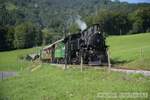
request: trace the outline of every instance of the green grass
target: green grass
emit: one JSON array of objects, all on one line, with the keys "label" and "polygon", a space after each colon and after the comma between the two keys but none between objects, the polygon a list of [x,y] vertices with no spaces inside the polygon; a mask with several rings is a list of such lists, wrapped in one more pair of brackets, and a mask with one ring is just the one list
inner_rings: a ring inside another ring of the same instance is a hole
[{"label": "green grass", "polygon": [[[31,72],[27,71],[27,70],[22,72],[16,77],[0,81],[0,97],[3,98],[10,98],[10,100],[104,100],[104,98],[99,98],[98,95],[99,93],[106,92],[110,93],[110,92],[114,93],[127,92],[143,92],[150,93],[150,79],[149,77],[145,77],[139,74],[135,74],[127,75],[123,73],[119,73],[113,72],[109,73],[104,69],[99,70],[93,69],[86,69],[81,73],[79,69],[71,69],[71,68],[65,71],[54,66],[44,64],[40,69],[39,69],[31,73]],[[127,98],[125,99],[119,99],[119,98],[116,100],[128,100]],[[143,100],[139,98],[138,98],[135,99],[138,100]],[[147,99],[143,99],[144,100],[148,100],[148,97]],[[128,99],[131,100],[133,99]]]},{"label": "green grass", "polygon": [[16,70],[18,71],[25,68],[26,67],[30,65],[30,62],[24,60],[20,60],[21,57],[24,57],[28,54],[32,53],[36,53],[38,49],[36,48],[30,48],[32,49],[28,49],[16,50],[10,51],[0,52],[0,70],[3,71],[1,70],[10,71],[16,71]]},{"label": "green grass", "polygon": [[[111,58],[114,64],[120,66],[125,67],[123,68],[137,69],[141,69],[150,70],[150,33],[144,33],[142,34],[133,35],[119,36],[111,36],[107,38],[107,43],[110,47],[111,54]],[[30,64],[29,62],[20,60],[19,58],[26,55],[27,54],[37,52],[38,49],[36,48],[31,48],[33,49],[16,50],[12,51],[0,52],[0,70],[19,70],[23,69],[28,66],[30,66]],[[141,48],[143,52],[142,53],[142,57],[141,54]]]},{"label": "green grass", "polygon": [[[150,33],[144,33],[142,34],[131,35],[121,36],[111,36],[107,38],[107,44],[110,46],[111,58],[115,64],[118,64],[125,67],[132,69],[141,69],[150,70]],[[142,57],[141,54],[141,48],[142,50]]]},{"label": "green grass", "polygon": [[[150,77],[145,77],[140,74],[133,74],[127,75],[123,73],[113,72],[109,73],[104,69],[99,70],[93,69],[86,69],[81,73],[79,69],[75,69],[71,68],[65,71],[54,66],[47,64],[42,65],[42,67],[31,73],[30,68],[33,63],[32,63],[18,59],[27,54],[37,52],[36,48],[31,49],[17,50],[4,52],[0,52],[0,70],[11,70],[18,71],[18,76],[4,80],[0,80],[0,100],[100,100],[102,99],[97,97],[99,93],[104,92],[120,93],[121,92],[145,92],[150,94]],[[110,46],[111,54],[111,59],[113,60],[114,64],[118,64],[129,68],[144,69],[150,69],[150,33],[145,33],[143,34],[123,36],[112,36],[108,38],[107,42]],[[141,47],[143,49],[143,53],[140,57],[140,51]],[[128,100],[127,98],[122,100]],[[135,100],[141,100],[140,98]],[[116,99],[119,100],[119,98]]]}]

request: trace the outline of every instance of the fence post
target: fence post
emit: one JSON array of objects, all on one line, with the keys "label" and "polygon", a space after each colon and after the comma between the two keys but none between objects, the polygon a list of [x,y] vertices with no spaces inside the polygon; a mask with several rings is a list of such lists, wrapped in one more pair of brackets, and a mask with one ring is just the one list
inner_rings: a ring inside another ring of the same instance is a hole
[{"label": "fence post", "polygon": [[2,81],[3,79],[3,71],[2,73]]},{"label": "fence post", "polygon": [[83,58],[81,54],[81,73],[83,70]]},{"label": "fence post", "polygon": [[65,60],[64,58],[65,62],[64,69],[65,71],[67,69],[68,59],[68,43],[69,42],[65,43]]},{"label": "fence post", "polygon": [[108,65],[108,69],[110,73],[111,68],[110,55],[109,49],[107,49],[107,53]]},{"label": "fence post", "polygon": [[143,56],[143,49],[141,47],[140,52],[141,59]]}]

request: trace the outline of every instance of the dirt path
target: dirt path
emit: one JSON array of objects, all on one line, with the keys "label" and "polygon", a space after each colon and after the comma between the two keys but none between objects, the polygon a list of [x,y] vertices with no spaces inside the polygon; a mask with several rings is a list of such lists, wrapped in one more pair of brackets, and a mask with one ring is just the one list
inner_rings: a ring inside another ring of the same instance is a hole
[{"label": "dirt path", "polygon": [[0,71],[0,80],[1,80],[11,77],[16,76],[18,74],[15,72],[4,71]]},{"label": "dirt path", "polygon": [[[119,68],[121,69],[117,68],[111,68],[111,71],[122,72],[129,74],[141,74],[145,76],[150,76],[150,71],[142,70],[135,70],[123,69]],[[64,68],[64,64],[51,64],[60,68]],[[101,69],[101,67],[95,67],[93,68],[100,69]],[[69,64],[69,66],[70,66],[70,65]]]},{"label": "dirt path", "polygon": [[145,76],[150,76],[150,71],[140,70],[133,70],[123,69],[111,68],[111,71],[122,72],[129,74],[133,74],[131,73],[135,74],[133,73],[138,74],[143,74]]}]

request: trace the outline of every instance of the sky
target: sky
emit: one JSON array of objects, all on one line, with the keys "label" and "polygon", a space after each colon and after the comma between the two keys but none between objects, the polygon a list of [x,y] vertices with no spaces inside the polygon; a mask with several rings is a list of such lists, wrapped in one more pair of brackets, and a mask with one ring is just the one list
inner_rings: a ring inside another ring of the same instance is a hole
[{"label": "sky", "polygon": [[[121,1],[125,1],[131,3],[142,3],[147,2],[145,3],[150,3],[150,0],[119,0]],[[112,0],[112,1],[113,1],[114,0]]]}]

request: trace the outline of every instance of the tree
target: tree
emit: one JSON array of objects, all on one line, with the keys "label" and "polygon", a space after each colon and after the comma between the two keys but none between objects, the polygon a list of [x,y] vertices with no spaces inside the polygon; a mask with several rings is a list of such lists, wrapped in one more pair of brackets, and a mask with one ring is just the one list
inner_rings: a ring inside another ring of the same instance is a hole
[{"label": "tree", "polygon": [[94,16],[93,21],[94,23],[98,23],[100,24],[101,32],[104,32],[105,34],[112,35],[120,35],[125,34],[130,30],[131,26],[130,24],[131,24],[129,20],[128,21],[128,16],[123,13],[117,12],[111,12],[107,10],[103,10],[105,11],[101,11],[96,15],[98,16]]},{"label": "tree", "polygon": [[4,34],[6,34],[6,38],[7,48],[9,50],[14,49],[14,43],[13,45],[14,39],[14,32],[15,34],[14,27],[13,26],[9,26],[7,29],[7,33]]},{"label": "tree", "polygon": [[34,23],[29,22],[25,22],[21,24],[20,24],[15,27],[15,34],[14,38],[15,36],[14,45],[16,48],[27,48],[32,47],[36,45],[35,41],[35,37],[36,35],[35,34],[36,30],[35,32],[35,28],[33,24]]},{"label": "tree", "polygon": [[130,20],[131,20],[133,24],[132,25],[132,31],[131,29],[130,33],[136,33],[147,32],[148,29],[149,31],[150,25],[150,7],[145,7],[143,8],[144,7],[140,8],[135,11],[131,14],[130,15]]},{"label": "tree", "polygon": [[12,17],[9,12],[6,8],[6,7],[3,2],[1,5],[0,3],[0,8],[1,6],[0,11],[0,51],[5,50],[13,49],[13,41],[14,37],[13,39],[13,34],[14,34],[12,25],[10,24],[13,20],[12,21]]},{"label": "tree", "polygon": [[58,35],[52,31],[54,30],[47,29],[49,28],[45,28],[43,29],[42,30],[43,44],[42,42],[43,45],[50,44],[52,41],[52,37],[53,39],[54,35]]},{"label": "tree", "polygon": [[0,51],[7,50],[7,46],[5,34],[7,30],[6,29],[6,28],[1,26],[0,29]]},{"label": "tree", "polygon": [[43,41],[43,45],[46,45],[46,41],[48,37],[49,33],[49,30],[46,28],[45,27],[42,31]]},{"label": "tree", "polygon": [[[113,35],[114,34],[119,35],[128,33],[129,29],[131,33],[146,32],[150,32],[150,11],[150,4],[142,3],[144,4],[130,4],[126,2],[119,2],[119,0],[115,0],[113,3],[112,0],[0,0],[0,50],[8,50],[16,48],[25,48],[32,47],[37,45],[41,45],[44,40],[46,45],[47,44],[60,38],[64,35],[63,33],[71,32],[75,33],[78,29],[76,25],[70,20],[74,20],[74,16],[80,15],[87,22],[88,26],[96,23],[100,23],[101,27],[101,31],[109,35]],[[46,34],[45,27],[48,31],[47,37],[43,35]],[[129,12],[131,17],[128,18]],[[72,23],[70,24],[64,24],[66,23]],[[132,27],[130,26],[132,22]]]}]

